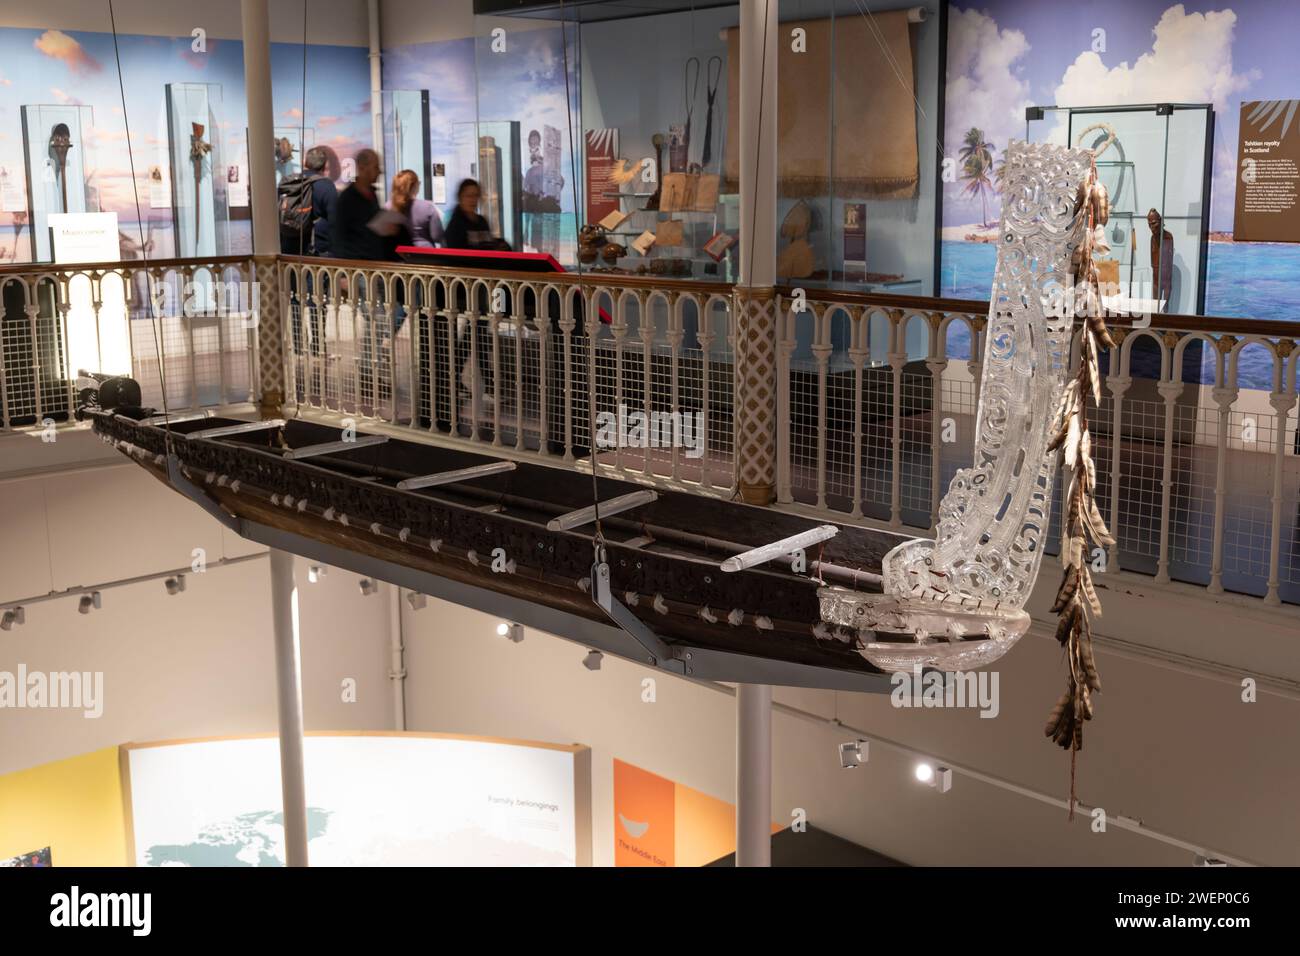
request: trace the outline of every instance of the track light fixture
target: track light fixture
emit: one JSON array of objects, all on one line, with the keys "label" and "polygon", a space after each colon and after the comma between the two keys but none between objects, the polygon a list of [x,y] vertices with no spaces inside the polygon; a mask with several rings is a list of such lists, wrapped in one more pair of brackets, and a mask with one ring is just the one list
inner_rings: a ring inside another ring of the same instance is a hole
[{"label": "track light fixture", "polygon": [[408,604],[413,611],[421,610],[427,606],[427,598],[424,594],[410,590],[406,595],[406,599]]},{"label": "track light fixture", "polygon": [[102,608],[102,599],[100,591],[96,590],[88,594],[83,595],[79,600],[78,611],[82,614],[89,614],[93,610]]},{"label": "track light fixture", "polygon": [[842,743],[839,746],[840,763],[843,769],[852,769],[867,762],[869,755],[869,741],[860,738],[856,740]]},{"label": "track light fixture", "polygon": [[186,577],[183,573],[174,576],[166,578],[164,582],[166,590],[168,595],[174,595],[186,591]]},{"label": "track light fixture", "polygon": [[589,670],[594,671],[600,670],[603,658],[602,652],[592,649],[585,657],[583,661],[583,666]]},{"label": "track light fixture", "polygon": [[327,569],[323,566],[313,565],[308,568],[308,579],[310,583],[318,583],[321,578],[325,576]]},{"label": "track light fixture", "polygon": [[360,592],[364,596],[368,596],[374,594],[377,590],[377,584],[372,578],[361,578],[358,583]]},{"label": "track light fixture", "polygon": [[513,622],[501,621],[497,626],[496,632],[499,636],[504,637],[514,643],[521,643],[524,637],[524,631],[522,625]]},{"label": "track light fixture", "polygon": [[936,767],[926,762],[921,762],[916,765],[914,772],[918,781],[936,789],[941,793],[948,792],[951,788],[952,773],[950,769],[942,766]]},{"label": "track light fixture", "polygon": [[12,608],[6,609],[0,617],[0,630],[9,631],[16,625],[21,625],[25,623],[25,609],[21,606],[16,606]]}]

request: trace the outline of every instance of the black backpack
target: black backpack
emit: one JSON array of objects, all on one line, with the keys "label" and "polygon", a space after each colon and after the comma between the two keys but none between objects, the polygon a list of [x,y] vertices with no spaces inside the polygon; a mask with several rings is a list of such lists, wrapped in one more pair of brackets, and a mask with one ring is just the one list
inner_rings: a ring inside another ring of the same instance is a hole
[{"label": "black backpack", "polygon": [[277,189],[279,218],[282,248],[309,253],[312,247],[313,209],[313,184],[326,177],[312,173],[299,173],[282,178]]}]

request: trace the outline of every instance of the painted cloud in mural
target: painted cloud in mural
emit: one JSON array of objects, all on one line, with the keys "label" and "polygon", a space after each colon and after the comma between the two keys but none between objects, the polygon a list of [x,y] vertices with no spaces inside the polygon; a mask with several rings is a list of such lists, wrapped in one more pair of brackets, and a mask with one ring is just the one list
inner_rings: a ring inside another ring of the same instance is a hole
[{"label": "painted cloud in mural", "polygon": [[44,55],[60,61],[74,73],[80,76],[101,72],[103,68],[101,63],[87,52],[77,40],[67,34],[57,30],[47,30],[34,41],[35,48]]},{"label": "painted cloud in mural", "polygon": [[1081,52],[1064,73],[1056,89],[1055,104],[1065,106],[1105,103],[1209,102],[1222,112],[1261,74],[1256,68],[1241,74],[1234,71],[1233,44],[1237,15],[1231,10],[1187,13],[1182,4],[1168,8],[1155,25],[1150,52],[1143,53],[1131,66],[1127,61],[1108,68],[1096,52]]}]

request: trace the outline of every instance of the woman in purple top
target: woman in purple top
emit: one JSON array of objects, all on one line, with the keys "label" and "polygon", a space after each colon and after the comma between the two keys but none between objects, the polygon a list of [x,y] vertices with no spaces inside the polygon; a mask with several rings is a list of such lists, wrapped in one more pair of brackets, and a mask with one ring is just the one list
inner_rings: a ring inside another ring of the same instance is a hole
[{"label": "woman in purple top", "polygon": [[416,173],[410,169],[399,172],[394,178],[391,204],[391,208],[403,214],[408,220],[412,246],[431,247],[443,244],[443,226],[435,204],[418,196],[420,181]]}]

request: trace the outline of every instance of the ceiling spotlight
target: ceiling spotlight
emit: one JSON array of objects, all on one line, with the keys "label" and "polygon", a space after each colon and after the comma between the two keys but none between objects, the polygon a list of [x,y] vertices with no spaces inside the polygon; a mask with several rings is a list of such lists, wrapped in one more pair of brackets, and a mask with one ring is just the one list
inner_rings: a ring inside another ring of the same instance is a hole
[{"label": "ceiling spotlight", "polygon": [[502,621],[498,625],[496,631],[499,636],[504,637],[514,643],[521,643],[524,637],[524,631],[522,625],[511,622]]},{"label": "ceiling spotlight", "polygon": [[186,591],[186,577],[183,573],[175,576],[169,577],[164,582],[166,590],[169,595],[174,595]]},{"label": "ceiling spotlight", "polygon": [[79,614],[88,614],[93,610],[98,609],[102,607],[102,600],[100,592],[96,590],[88,594],[83,595],[80,599],[78,607]]},{"label": "ceiling spotlight", "polygon": [[326,568],[322,566],[313,565],[308,568],[308,579],[310,583],[318,583],[319,580],[326,575]]},{"label": "ceiling spotlight", "polygon": [[854,741],[846,742],[839,744],[839,753],[842,769],[852,769],[867,762],[869,754],[869,741],[860,738]]},{"label": "ceiling spotlight", "polygon": [[427,606],[427,598],[424,594],[410,590],[406,595],[406,599],[408,604],[413,611],[421,610]]},{"label": "ceiling spotlight", "polygon": [[377,584],[372,578],[363,578],[358,582],[360,591],[363,596],[368,596],[374,594],[377,590]]},{"label": "ceiling spotlight", "polygon": [[583,666],[589,670],[594,671],[600,670],[603,657],[602,652],[592,649],[585,657],[583,661]]},{"label": "ceiling spotlight", "polygon": [[918,764],[915,769],[915,776],[918,781],[934,788],[943,793],[951,789],[952,773],[950,769],[942,766],[935,767],[927,763],[923,762]]},{"label": "ceiling spotlight", "polygon": [[21,625],[25,623],[25,610],[21,605],[10,609],[6,609],[0,617],[0,629],[7,631],[11,630],[14,625]]}]

